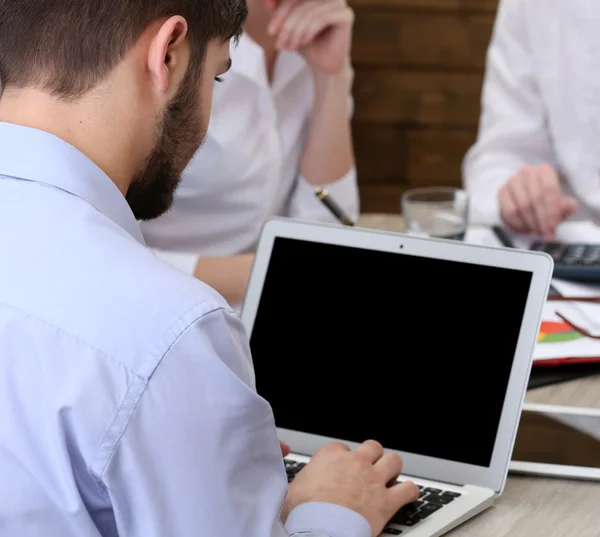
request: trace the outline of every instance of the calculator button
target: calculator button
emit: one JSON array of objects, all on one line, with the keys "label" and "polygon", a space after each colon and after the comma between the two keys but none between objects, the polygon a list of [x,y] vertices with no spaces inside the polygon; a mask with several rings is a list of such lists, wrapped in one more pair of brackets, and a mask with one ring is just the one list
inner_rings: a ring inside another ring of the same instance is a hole
[{"label": "calculator button", "polygon": [[582,260],[582,264],[586,266],[591,266],[600,264],[600,258],[596,257],[587,257]]},{"label": "calculator button", "polygon": [[555,261],[561,261],[565,256],[567,249],[565,246],[559,246],[557,247],[552,247],[552,248],[548,250],[548,252],[552,257]]},{"label": "calculator button", "polygon": [[580,245],[575,245],[565,248],[563,255],[565,259],[571,259],[576,262],[582,258],[585,252],[585,247]]},{"label": "calculator button", "polygon": [[571,257],[568,257],[560,259],[560,263],[565,265],[569,265],[570,266],[579,264],[580,260],[576,258]]}]

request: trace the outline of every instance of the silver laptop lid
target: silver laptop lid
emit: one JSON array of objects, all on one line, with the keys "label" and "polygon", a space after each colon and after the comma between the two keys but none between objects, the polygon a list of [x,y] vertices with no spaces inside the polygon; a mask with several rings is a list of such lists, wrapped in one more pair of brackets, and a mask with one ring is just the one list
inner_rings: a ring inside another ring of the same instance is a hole
[{"label": "silver laptop lid", "polygon": [[282,439],[288,441],[295,451],[309,455],[329,440],[342,440],[352,445],[372,437],[388,448],[400,452],[405,460],[405,473],[434,480],[484,486],[499,491],[503,488],[531,362],[531,354],[539,326],[541,310],[553,266],[546,256],[335,227],[276,221],[265,226],[242,316],[250,335],[258,391],[272,406]]}]

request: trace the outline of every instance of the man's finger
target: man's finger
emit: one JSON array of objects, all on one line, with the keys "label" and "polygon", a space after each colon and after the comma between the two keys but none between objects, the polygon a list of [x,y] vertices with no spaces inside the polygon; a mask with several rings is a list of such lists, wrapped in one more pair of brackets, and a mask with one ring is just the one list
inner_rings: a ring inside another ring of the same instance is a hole
[{"label": "man's finger", "polygon": [[285,457],[290,454],[291,449],[288,445],[281,441],[280,442],[280,447],[283,457]]},{"label": "man's finger", "polygon": [[402,471],[403,466],[403,462],[400,456],[392,452],[387,452],[380,459],[375,462],[374,467],[381,476],[386,484],[398,477]]},{"label": "man's finger", "polygon": [[389,495],[391,504],[393,509],[397,510],[410,503],[417,501],[419,497],[419,489],[413,482],[406,482],[400,483],[389,488]]},{"label": "man's finger", "polygon": [[327,444],[319,449],[315,454],[313,458],[319,454],[323,454],[331,451],[334,452],[338,452],[342,451],[349,452],[352,450],[348,446],[340,442],[333,442],[328,444]]},{"label": "man's finger", "polygon": [[359,454],[364,457],[368,460],[373,464],[382,457],[384,451],[383,447],[379,442],[372,440],[367,440],[360,445],[355,451],[356,454]]}]

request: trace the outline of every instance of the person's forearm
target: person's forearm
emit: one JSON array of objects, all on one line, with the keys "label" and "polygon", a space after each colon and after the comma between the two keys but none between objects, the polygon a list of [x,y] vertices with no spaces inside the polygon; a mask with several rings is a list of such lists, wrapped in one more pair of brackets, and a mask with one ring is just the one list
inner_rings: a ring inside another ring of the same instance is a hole
[{"label": "person's forearm", "polygon": [[202,281],[217,291],[232,305],[241,303],[244,299],[254,257],[252,254],[245,254],[228,257],[219,257],[205,258],[203,257],[198,260],[194,274],[196,278]]},{"label": "person's forearm", "polygon": [[304,178],[310,183],[316,185],[326,184],[342,178],[354,167],[354,160],[349,113],[349,100],[353,79],[352,67],[348,65],[342,72],[334,75],[316,73],[314,78],[315,94],[314,104],[309,124],[307,139],[301,162],[300,171]]}]

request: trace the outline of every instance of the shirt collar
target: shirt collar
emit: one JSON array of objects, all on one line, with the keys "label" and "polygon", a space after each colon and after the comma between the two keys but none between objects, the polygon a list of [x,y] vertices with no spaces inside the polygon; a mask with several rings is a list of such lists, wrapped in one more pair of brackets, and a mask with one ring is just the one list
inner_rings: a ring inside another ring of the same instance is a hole
[{"label": "shirt collar", "polygon": [[62,190],[85,200],[121,227],[140,243],[145,244],[140,228],[125,198],[111,179],[90,159],[74,147],[55,135],[36,129],[0,122],[0,175],[49,185]]},{"label": "shirt collar", "polygon": [[[243,33],[237,44],[232,43],[230,53],[232,60],[232,72],[250,79],[261,86],[269,87],[264,51],[247,33]],[[272,85],[273,91],[277,92],[285,88],[289,82],[299,74],[308,71],[308,65],[299,53],[288,51],[281,51],[277,57]]]}]

